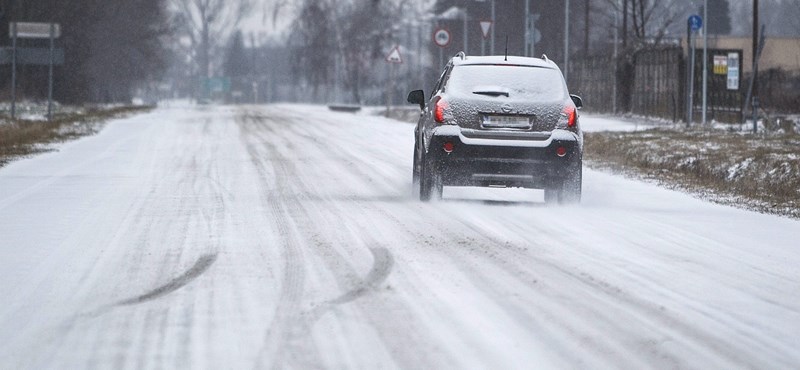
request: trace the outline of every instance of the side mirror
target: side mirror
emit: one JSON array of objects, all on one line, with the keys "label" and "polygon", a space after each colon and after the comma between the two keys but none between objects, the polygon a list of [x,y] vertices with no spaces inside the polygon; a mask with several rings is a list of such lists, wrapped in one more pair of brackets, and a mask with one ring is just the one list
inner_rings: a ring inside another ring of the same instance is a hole
[{"label": "side mirror", "polygon": [[423,90],[414,90],[409,93],[407,99],[408,102],[413,104],[417,104],[419,105],[421,110],[425,110],[425,101],[424,94]]},{"label": "side mirror", "polygon": [[581,97],[576,95],[570,95],[571,98],[577,109],[582,109],[583,107],[583,102]]}]

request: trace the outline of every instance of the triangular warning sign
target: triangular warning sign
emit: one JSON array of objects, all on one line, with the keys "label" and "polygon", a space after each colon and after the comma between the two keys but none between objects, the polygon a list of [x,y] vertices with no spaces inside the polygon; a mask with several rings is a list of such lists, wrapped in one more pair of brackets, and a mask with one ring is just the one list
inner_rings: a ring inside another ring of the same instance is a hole
[{"label": "triangular warning sign", "polygon": [[480,21],[480,25],[483,36],[483,38],[488,38],[490,30],[493,24],[492,21]]},{"label": "triangular warning sign", "polygon": [[395,46],[385,59],[389,63],[394,63],[399,64],[403,63],[401,55],[398,46]]}]

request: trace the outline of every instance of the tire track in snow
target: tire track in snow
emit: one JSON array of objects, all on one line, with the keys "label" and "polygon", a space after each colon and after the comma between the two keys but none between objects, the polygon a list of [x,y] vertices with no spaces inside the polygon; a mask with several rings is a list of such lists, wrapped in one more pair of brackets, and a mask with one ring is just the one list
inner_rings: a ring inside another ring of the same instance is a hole
[{"label": "tire track in snow", "polygon": [[217,259],[217,254],[210,254],[203,256],[190,268],[182,274],[167,283],[141,295],[118,302],[117,305],[121,306],[139,304],[156,299],[171,293],[185,286],[207,271]]},{"label": "tire track in snow", "polygon": [[[302,239],[311,237],[304,246],[313,247],[305,261],[311,263],[310,257],[319,257],[336,280],[339,287],[348,288],[348,292],[336,298],[350,298],[350,291],[359,289],[363,282],[351,265],[353,251],[360,250],[353,243],[353,237],[364,245],[380,245],[384,237],[371,231],[364,233],[364,225],[343,223],[336,219],[366,205],[363,197],[353,196],[342,197],[326,195],[330,189],[318,187],[317,176],[334,176],[339,185],[350,184],[341,190],[350,193],[359,187],[349,182],[356,176],[362,181],[373,181],[377,173],[368,173],[361,167],[365,164],[356,159],[356,163],[346,166],[349,172],[354,170],[358,174],[330,173],[319,173],[314,170],[327,167],[338,168],[343,160],[356,157],[346,155],[336,156],[340,152],[338,144],[341,138],[333,131],[329,144],[318,148],[307,141],[308,137],[299,134],[296,129],[297,118],[286,116],[283,111],[247,112],[255,125],[248,134],[258,139],[257,146],[270,148],[269,154],[261,154],[275,169],[274,177],[292,179],[291,192],[282,197],[292,220],[314,224],[313,228],[299,235]],[[361,316],[374,331],[365,332],[363,336],[377,335],[378,342],[369,343],[379,351],[384,348],[389,362],[400,368],[412,367],[421,362],[438,368],[452,363],[455,359],[432,349],[439,345],[429,337],[418,336],[427,328],[421,323],[415,321],[413,304],[394,295],[381,295],[379,299],[359,300],[356,306],[347,305],[348,314]],[[327,300],[321,308],[303,312],[295,317],[296,326],[303,329],[294,332],[289,342],[285,342],[286,351],[290,353],[289,362],[281,363],[282,359],[277,359],[272,363],[278,366],[288,363],[300,367],[322,367],[319,358],[315,355],[319,350],[309,336],[313,328],[306,323],[316,321],[317,313],[327,308],[334,309],[343,305],[331,306]],[[332,123],[320,122],[313,126],[299,125],[319,130],[323,125],[321,134],[324,138]],[[349,224],[357,229],[349,238],[331,230],[349,229]],[[398,322],[387,321],[386,312],[391,312]],[[390,155],[383,153],[381,163],[389,163]],[[304,148],[302,158],[294,155],[299,148]],[[337,311],[336,321],[347,324],[348,320],[342,320]],[[380,194],[393,191],[385,188],[377,190]],[[343,341],[350,342],[347,334],[341,333]],[[404,198],[389,197],[394,202]],[[339,252],[337,246],[348,249]],[[346,209],[342,201],[351,206]]]},{"label": "tire track in snow", "polygon": [[[320,192],[316,182],[308,182],[308,176],[316,174],[314,170],[296,165],[305,165],[309,159],[317,165],[324,165],[332,159],[324,152],[306,152],[302,159],[290,155],[300,148],[308,147],[305,142],[307,138],[300,135],[291,128],[293,121],[252,112],[247,113],[256,124],[249,133],[266,152],[261,154],[261,158],[268,158],[278,184],[284,179],[292,179],[290,191],[279,198],[283,200],[288,218],[303,226],[297,232],[306,256],[304,260],[307,266],[313,257],[318,257],[333,276],[336,283],[345,293],[321,303],[308,303],[314,308],[297,312],[292,319],[295,328],[285,340],[283,346],[288,355],[273,360],[273,366],[322,367],[322,359],[318,356],[319,350],[312,339],[312,331],[317,321],[330,311],[377,291],[389,275],[394,265],[394,259],[388,249],[377,247],[367,248],[373,258],[373,265],[363,279],[352,265],[352,252],[361,250],[359,245],[352,245],[353,240],[342,236],[328,234],[324,230],[336,230],[344,227],[334,220],[339,211],[326,218],[331,208],[339,209],[326,198],[324,205],[319,205],[314,195]],[[377,310],[364,308],[362,304],[346,309],[364,314],[372,326],[381,332],[380,337],[385,342],[383,347],[394,356],[403,353],[393,361],[405,362],[421,349],[414,350],[408,343],[398,346],[396,329],[391,336],[382,321],[386,318],[376,312],[396,311],[397,307],[388,305],[382,299],[363,302],[368,305],[378,304],[382,309]],[[380,244],[377,239],[364,240],[365,245]]]},{"label": "tire track in snow", "polygon": [[[263,341],[264,345],[256,360],[256,367],[280,368],[285,362],[285,356],[291,356],[291,351],[285,350],[297,328],[296,322],[304,292],[305,274],[303,263],[303,254],[296,236],[297,232],[294,223],[287,217],[289,210],[285,203],[285,193],[292,187],[286,180],[289,175],[285,161],[271,161],[271,156],[279,155],[273,145],[266,147],[266,156],[258,150],[266,143],[252,141],[252,126],[261,122],[260,117],[247,112],[237,117],[237,121],[242,127],[242,141],[246,144],[251,162],[257,170],[260,181],[265,185],[275,181],[277,188],[268,192],[262,200],[270,210],[281,241],[281,245],[284,256],[284,267],[282,283],[276,308],[269,328]],[[277,171],[276,176],[271,177],[268,168]],[[309,357],[318,358],[318,354],[306,353]]]},{"label": "tire track in snow", "polygon": [[372,253],[374,261],[372,269],[370,270],[365,279],[352,290],[328,302],[330,304],[337,305],[351,302],[365,295],[371,291],[377,289],[388,277],[394,264],[394,260],[390,252],[385,248],[371,248],[370,251]]}]

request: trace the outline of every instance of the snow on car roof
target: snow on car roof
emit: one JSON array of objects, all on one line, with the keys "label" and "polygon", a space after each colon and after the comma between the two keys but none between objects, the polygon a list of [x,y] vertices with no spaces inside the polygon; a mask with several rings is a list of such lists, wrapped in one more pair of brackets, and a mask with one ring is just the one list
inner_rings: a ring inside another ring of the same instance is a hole
[{"label": "snow on car roof", "polygon": [[489,56],[466,56],[462,59],[460,55],[457,55],[453,60],[454,65],[479,65],[483,64],[504,65],[517,65],[550,68],[558,69],[558,66],[553,62],[549,60],[537,58],[510,56],[506,57],[501,55]]}]

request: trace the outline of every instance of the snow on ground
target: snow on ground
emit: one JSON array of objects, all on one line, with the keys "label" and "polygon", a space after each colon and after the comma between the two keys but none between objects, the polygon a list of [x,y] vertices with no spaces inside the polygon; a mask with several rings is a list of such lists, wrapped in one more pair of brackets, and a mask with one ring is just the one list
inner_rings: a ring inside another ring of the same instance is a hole
[{"label": "snow on ground", "polygon": [[642,124],[636,120],[632,120],[608,117],[600,115],[582,114],[580,118],[581,129],[587,132],[608,131],[634,131],[645,130],[654,127],[652,124]]},{"label": "snow on ground", "polygon": [[[63,145],[61,150],[13,163],[0,170],[0,297],[0,368],[222,368],[283,367],[438,368],[580,367],[597,368],[794,368],[800,361],[800,269],[800,222],[706,203],[680,193],[586,169],[582,206],[546,208],[538,191],[498,189],[445,189],[445,200],[424,205],[410,197],[412,125],[375,117],[332,113],[323,107],[282,105],[263,107],[173,107],[110,123],[101,134]],[[618,122],[585,118],[584,127],[619,127]]]}]

